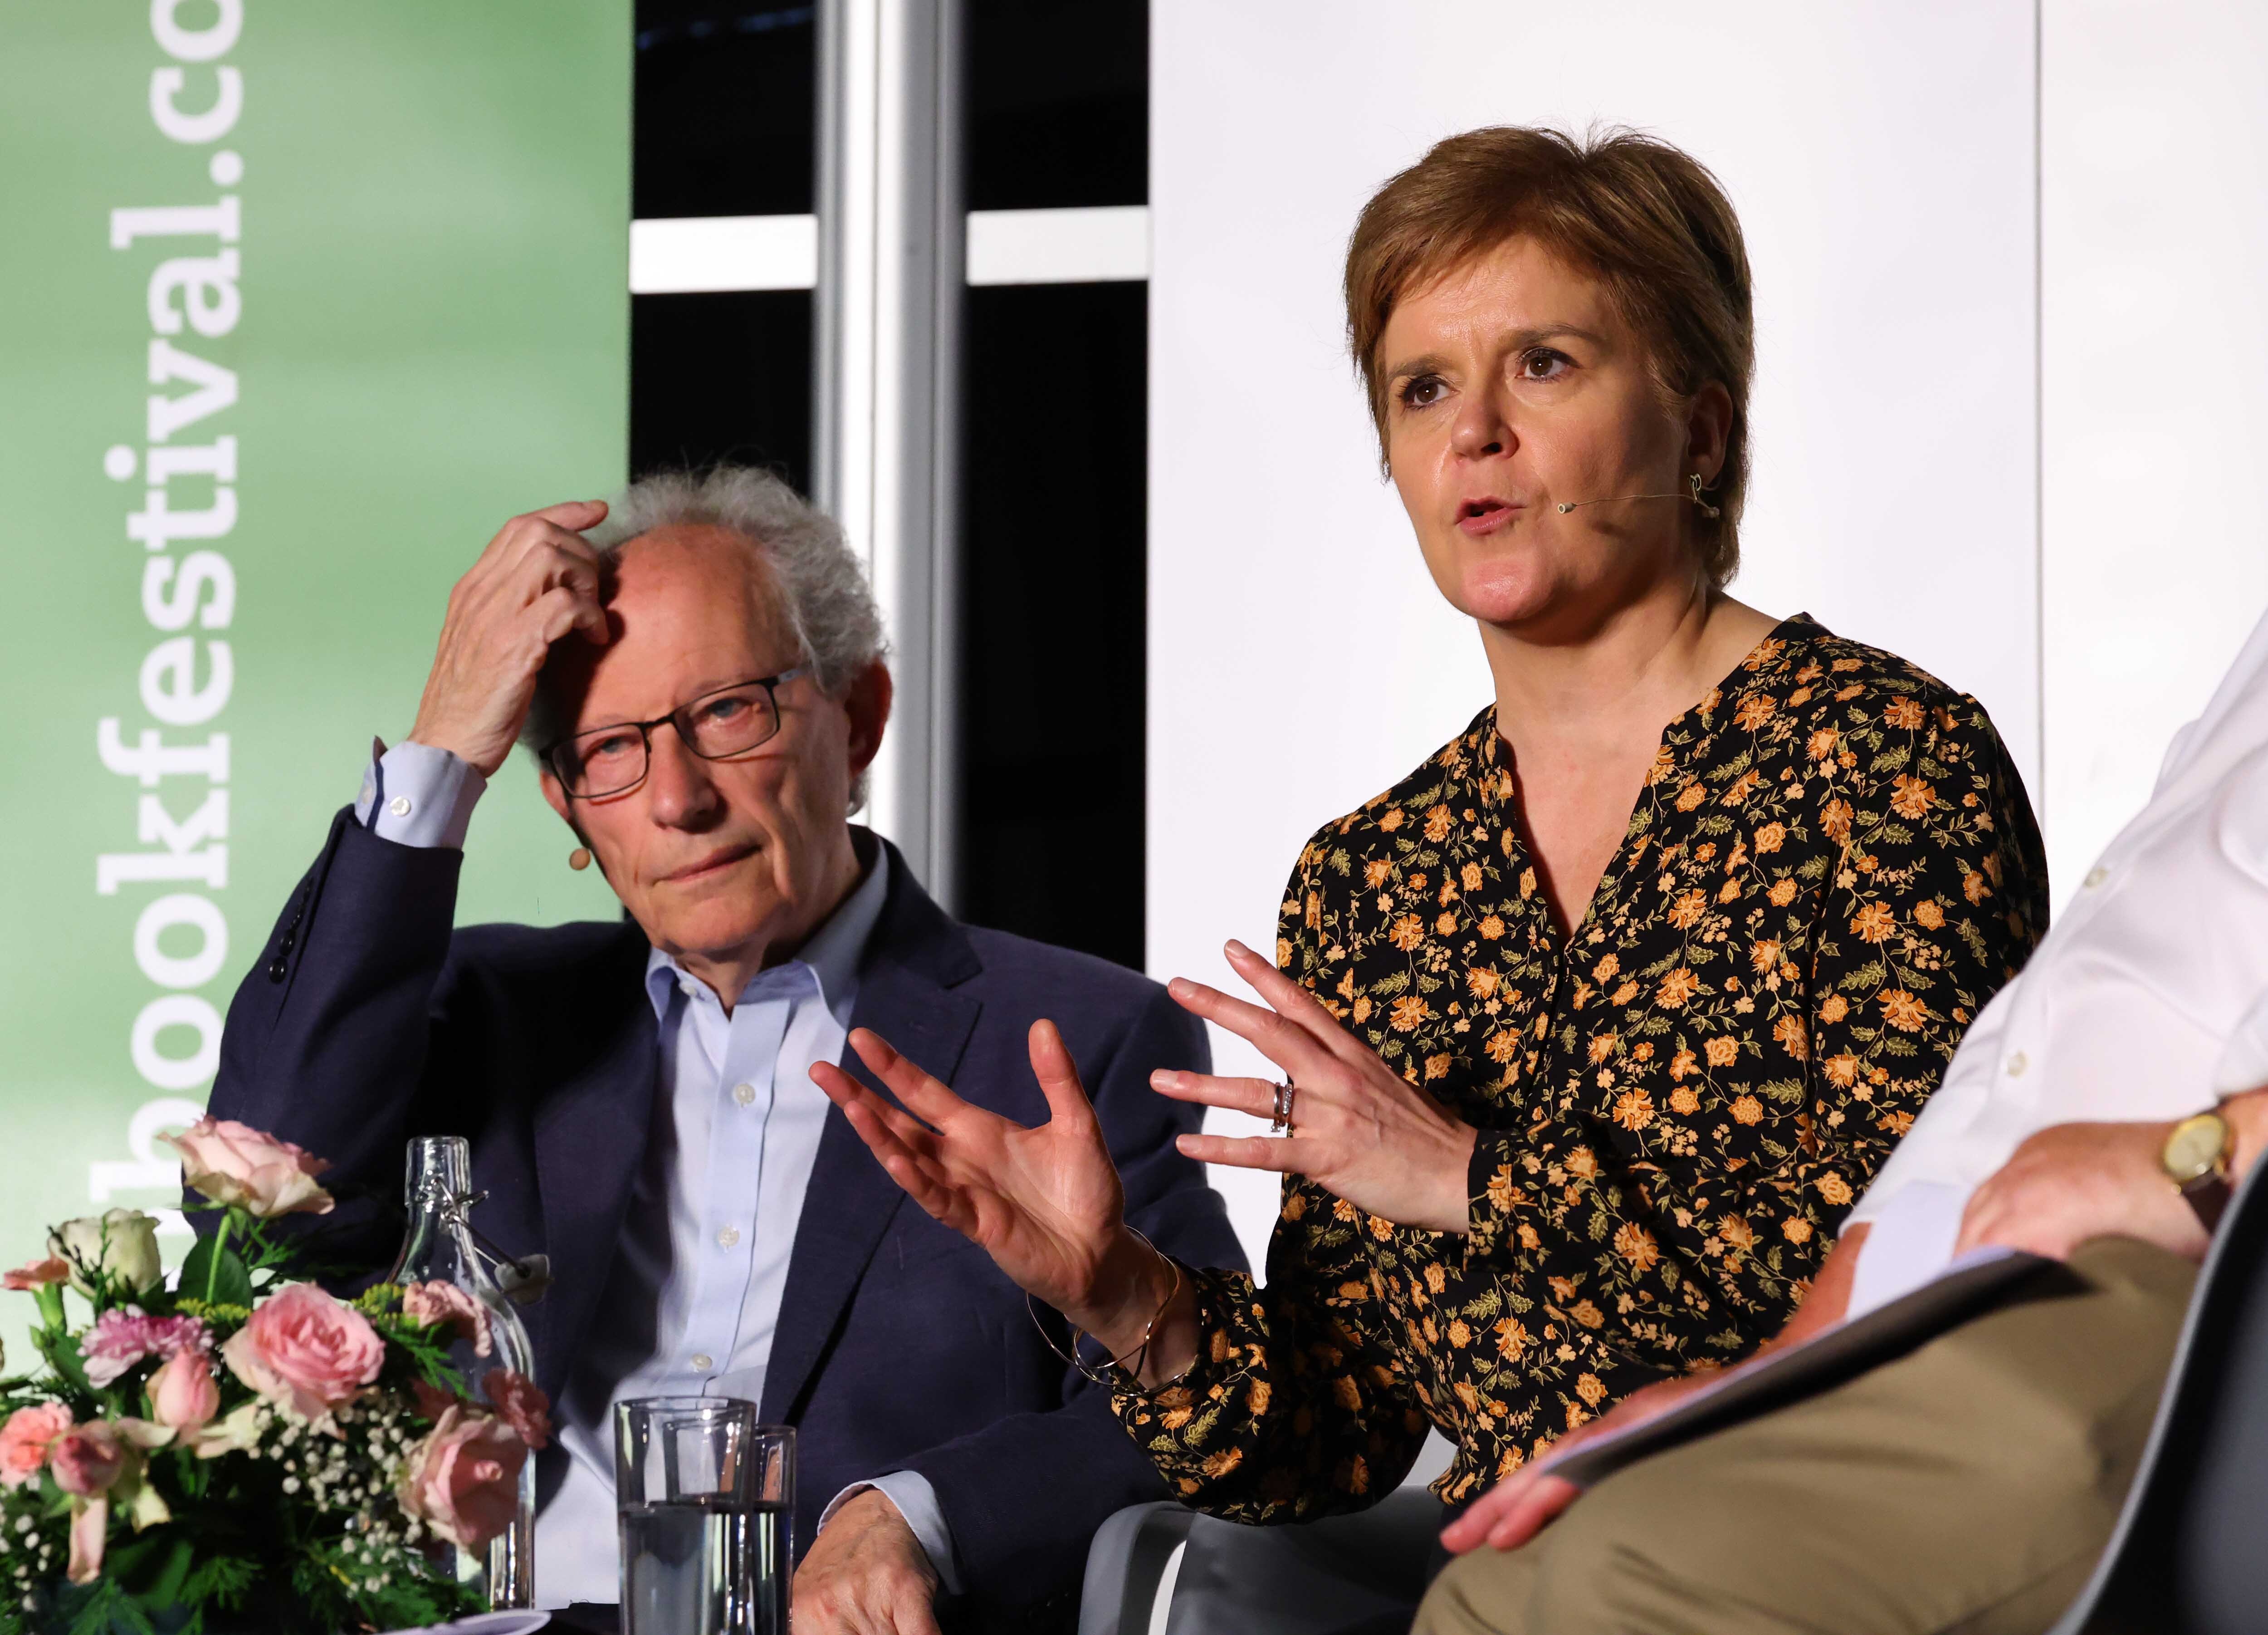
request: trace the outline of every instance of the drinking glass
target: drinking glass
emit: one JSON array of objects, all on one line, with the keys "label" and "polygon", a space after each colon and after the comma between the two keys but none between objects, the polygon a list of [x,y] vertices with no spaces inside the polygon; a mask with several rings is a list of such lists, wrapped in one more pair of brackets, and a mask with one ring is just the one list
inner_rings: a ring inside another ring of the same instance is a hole
[{"label": "drinking glass", "polygon": [[722,1397],[665,1397],[626,1401],[615,1406],[615,1465],[620,1538],[620,1588],[622,1635],[789,1635],[795,1435],[792,1427],[760,1425],[755,1403]]}]

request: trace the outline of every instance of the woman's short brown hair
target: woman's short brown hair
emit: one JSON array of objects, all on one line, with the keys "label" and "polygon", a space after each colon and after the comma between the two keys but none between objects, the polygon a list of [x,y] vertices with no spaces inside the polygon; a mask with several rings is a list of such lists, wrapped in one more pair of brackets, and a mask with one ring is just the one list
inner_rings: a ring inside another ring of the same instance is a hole
[{"label": "woman's short brown hair", "polygon": [[1712,380],[1731,395],[1733,416],[1724,461],[1710,496],[1722,514],[1713,521],[1697,513],[1704,567],[1717,585],[1727,583],[1738,565],[1737,530],[1748,473],[1747,406],[1754,364],[1751,276],[1738,219],[1713,175],[1692,157],[1665,143],[1619,128],[1579,138],[1554,129],[1494,127],[1449,136],[1381,188],[1363,209],[1349,246],[1344,278],[1349,345],[1364,379],[1384,453],[1388,409],[1378,349],[1391,313],[1403,295],[1516,237],[1531,237],[1566,262],[1597,277],[1648,349],[1649,368],[1668,407],[1676,410]]}]

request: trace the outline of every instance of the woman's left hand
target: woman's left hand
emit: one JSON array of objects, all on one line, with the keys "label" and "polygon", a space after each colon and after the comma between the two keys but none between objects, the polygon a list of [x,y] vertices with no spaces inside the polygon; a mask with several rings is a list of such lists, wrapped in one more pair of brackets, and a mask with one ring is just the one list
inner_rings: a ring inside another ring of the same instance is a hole
[{"label": "woman's left hand", "polygon": [[[1462,1234],[1469,1222],[1468,1171],[1476,1134],[1351,1035],[1312,994],[1239,941],[1226,948],[1230,965],[1272,1008],[1263,1009],[1182,977],[1169,983],[1169,992],[1182,1006],[1247,1040],[1285,1072],[1294,1087],[1289,1135],[1243,1138],[1184,1135],[1176,1143],[1183,1155],[1211,1163],[1300,1174],[1364,1211],[1400,1225]],[[1168,1097],[1272,1118],[1278,1086],[1265,1080],[1160,1070],[1152,1075],[1152,1087]]]}]

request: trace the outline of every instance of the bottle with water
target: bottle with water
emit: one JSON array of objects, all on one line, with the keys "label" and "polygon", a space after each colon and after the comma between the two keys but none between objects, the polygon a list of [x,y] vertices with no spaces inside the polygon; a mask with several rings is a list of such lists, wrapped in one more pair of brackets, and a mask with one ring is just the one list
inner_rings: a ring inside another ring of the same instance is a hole
[{"label": "bottle with water", "polygon": [[[477,1250],[467,1213],[482,1197],[471,1191],[468,1142],[459,1137],[417,1137],[409,1142],[406,1171],[407,1232],[389,1281],[404,1285],[432,1282],[452,1285],[468,1293],[487,1314],[490,1354],[480,1357],[473,1341],[460,1338],[452,1344],[449,1359],[475,1401],[485,1400],[484,1379],[497,1367],[533,1378],[532,1349],[524,1327]],[[456,1550],[458,1580],[482,1592],[495,1609],[530,1608],[534,1600],[534,1536],[535,1462],[532,1455],[522,1464],[515,1518],[480,1559]]]}]

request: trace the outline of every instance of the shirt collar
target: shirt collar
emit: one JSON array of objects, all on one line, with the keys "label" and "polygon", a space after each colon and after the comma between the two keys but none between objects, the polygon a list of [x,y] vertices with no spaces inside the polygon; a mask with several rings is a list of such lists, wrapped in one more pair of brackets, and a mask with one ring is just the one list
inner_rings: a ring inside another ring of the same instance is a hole
[{"label": "shirt collar", "polygon": [[[887,895],[889,859],[886,848],[875,846],[873,860],[858,884],[792,959],[757,973],[742,991],[741,1001],[756,995],[762,989],[792,979],[792,973],[807,969],[815,982],[823,1003],[850,991],[864,948],[880,917]],[[656,948],[650,948],[646,969],[646,989],[658,1020],[665,1024],[681,983],[694,980],[676,959]]]},{"label": "shirt collar", "polygon": [[[1793,672],[1795,658],[1807,657],[1813,644],[1830,634],[1807,613],[1797,613],[1783,621],[1752,649],[1710,695],[1668,725],[1674,726],[1691,714],[1700,718],[1705,727],[1726,703],[1767,682],[1778,682]],[[1472,779],[1480,808],[1493,814],[1508,808],[1517,794],[1510,748],[1498,730],[1496,707],[1492,703],[1447,753],[1444,770],[1453,777]]]}]

